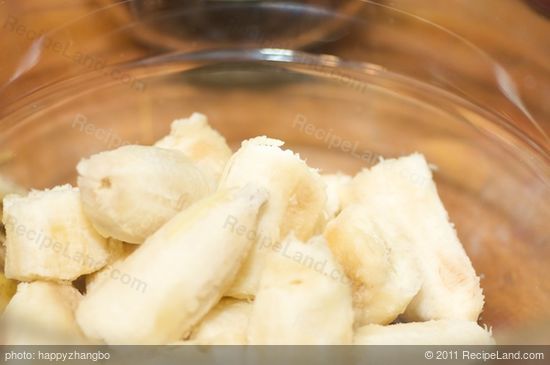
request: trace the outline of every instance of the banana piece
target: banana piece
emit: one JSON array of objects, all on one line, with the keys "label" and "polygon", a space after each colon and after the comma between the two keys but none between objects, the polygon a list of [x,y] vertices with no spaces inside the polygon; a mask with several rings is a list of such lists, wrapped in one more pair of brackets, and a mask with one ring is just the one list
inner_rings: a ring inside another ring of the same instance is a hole
[{"label": "banana piece", "polygon": [[209,183],[204,176],[182,152],[149,146],[127,145],[114,150],[100,153],[81,161],[77,167],[79,175],[78,179],[84,210],[98,232],[105,237],[111,237],[129,243],[141,244],[144,240],[180,211],[206,196],[210,191]]},{"label": "banana piece", "polygon": [[5,308],[10,300],[16,292],[17,284],[15,281],[6,278],[4,274],[0,271],[0,314],[2,314]]},{"label": "banana piece", "polygon": [[421,272],[423,283],[418,295],[413,299],[404,314],[404,318],[409,321],[425,321],[433,319],[462,319],[476,321],[482,309],[484,300],[479,280],[466,253],[457,236],[456,232],[438,195],[431,171],[424,157],[417,153],[406,157],[382,161],[369,170],[364,170],[353,179],[347,201],[358,202],[382,217],[409,241],[411,249],[415,250]]},{"label": "banana piece", "polygon": [[7,236],[5,244],[6,248],[5,273],[6,277],[22,281],[30,281],[43,279],[56,281],[63,280],[71,281],[82,275],[97,271],[107,264],[111,251],[115,249],[116,243],[110,243],[95,231],[83,212],[80,197],[79,190],[68,185],[64,185],[43,191],[32,191],[27,196],[9,195],[4,198],[4,208],[3,221],[5,225]]},{"label": "banana piece", "polygon": [[351,183],[352,177],[339,172],[335,174],[326,174],[320,175],[325,183],[326,187],[327,200],[326,204],[325,209],[326,216],[329,220],[335,217],[342,209],[342,200],[345,193],[347,186]]},{"label": "banana piece", "polygon": [[434,320],[426,322],[403,323],[386,326],[376,325],[368,325],[360,328],[355,332],[354,341],[354,345],[429,345],[433,346],[442,345],[495,345],[491,332],[481,327],[475,322],[463,320]]},{"label": "banana piece", "polygon": [[232,157],[228,163],[220,182],[220,188],[240,187],[250,183],[258,184],[269,191],[269,199],[263,210],[256,230],[236,220],[228,221],[227,228],[232,232],[241,229],[249,236],[254,236],[256,240],[255,248],[241,270],[234,284],[226,295],[237,298],[249,298],[254,296],[257,290],[265,258],[275,245],[290,232],[294,232],[299,239],[306,240],[311,237],[322,214],[326,199],[325,186],[318,172],[312,169],[296,154],[289,150],[280,149],[284,142],[264,137],[258,137],[243,142],[241,147]]},{"label": "banana piece", "polygon": [[[101,282],[110,277],[120,277],[122,280],[122,273],[118,272],[114,267],[120,262],[121,262],[137,249],[137,245],[130,244],[119,242],[115,249],[111,253],[111,255],[105,267],[98,271],[94,273],[85,276],[85,285],[87,294],[88,293],[95,289],[94,288],[98,287]],[[117,241],[113,239],[109,239],[109,240]]]},{"label": "banana piece", "polygon": [[278,252],[274,252],[267,258],[259,289],[253,306],[248,335],[248,344],[263,345],[283,344],[304,345],[330,345],[351,344],[353,336],[353,316],[351,288],[341,268],[333,257],[324,239],[320,236],[313,237],[305,244],[290,234],[281,244]]},{"label": "banana piece", "polygon": [[81,294],[74,288],[67,284],[59,284],[48,282],[34,282],[32,283],[20,283],[15,294],[9,303],[0,321],[2,325],[1,336],[3,345],[71,345],[90,344],[81,331],[74,318],[74,312],[81,298]]},{"label": "banana piece", "polygon": [[224,168],[232,153],[226,142],[225,138],[221,135],[208,124],[208,120],[205,115],[198,113],[194,113],[188,118],[175,120],[171,125],[171,133],[154,144],[154,146],[169,149],[175,149],[184,153],[209,179],[213,184],[213,189],[217,184]]},{"label": "banana piece", "polygon": [[[17,194],[22,195],[26,194],[26,190],[21,187],[6,177],[0,174],[0,217],[4,216],[3,215],[3,201],[4,197],[10,194]],[[5,235],[5,229],[4,225],[0,221],[0,270],[3,270],[4,266],[5,256],[5,250],[4,243],[6,238]]]},{"label": "banana piece", "polygon": [[408,305],[418,292],[422,284],[422,279],[415,254],[407,237],[400,232],[398,227],[393,226],[391,221],[386,220],[382,211],[371,212],[368,207],[356,204],[346,207],[334,220],[329,223],[325,232],[325,236],[334,255],[342,265],[347,275],[353,283],[353,297],[356,320],[356,325],[362,325],[374,323],[381,324],[387,324],[393,321],[404,312]]},{"label": "banana piece", "polygon": [[204,345],[246,345],[247,329],[252,307],[251,303],[230,298],[222,298],[220,302],[205,316],[197,327],[192,332],[189,341],[195,344]]},{"label": "banana piece", "polygon": [[77,321],[88,337],[103,340],[109,344],[166,344],[179,340],[195,326],[221,298],[235,277],[242,263],[252,247],[253,241],[241,234],[227,230],[224,225],[228,217],[233,217],[249,227],[255,227],[259,210],[268,197],[264,189],[249,185],[242,189],[223,190],[199,202],[188,209],[179,213],[144,242],[142,246],[114,268],[147,284],[144,290],[137,290],[123,281],[110,277],[104,280],[83,299],[77,311]]}]

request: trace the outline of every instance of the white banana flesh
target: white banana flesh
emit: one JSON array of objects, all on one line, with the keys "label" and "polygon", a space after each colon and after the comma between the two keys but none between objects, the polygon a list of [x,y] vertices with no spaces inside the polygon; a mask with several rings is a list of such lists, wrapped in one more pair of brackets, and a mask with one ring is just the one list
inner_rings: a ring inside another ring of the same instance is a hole
[{"label": "white banana flesh", "polygon": [[248,335],[248,344],[265,345],[285,344],[306,345],[330,345],[351,344],[353,336],[353,316],[351,289],[342,269],[333,257],[324,239],[318,235],[305,244],[291,235],[280,244],[279,251],[268,256],[258,292],[253,306]]},{"label": "white banana flesh", "polygon": [[77,167],[79,175],[78,180],[85,212],[98,232],[105,237],[110,237],[129,243],[140,244],[177,213],[209,194],[211,190],[208,180],[198,168],[180,151],[148,146],[129,145],[110,151],[99,153],[81,161]]},{"label": "white banana flesh", "polygon": [[[121,278],[124,273],[119,272],[114,267],[125,259],[139,247],[138,245],[128,244],[119,241],[116,245],[116,249],[112,249],[111,255],[105,267],[98,271],[88,275],[86,275],[85,280],[86,292],[89,293],[99,286],[99,283],[110,277],[116,278],[119,277]],[[108,239],[114,241],[114,239]]]},{"label": "white banana flesh", "polygon": [[3,345],[73,345],[90,344],[83,334],[75,320],[74,312],[81,298],[81,294],[73,287],[68,284],[60,284],[48,282],[35,282],[31,283],[20,283],[15,294],[6,308],[1,320],[2,328],[0,334]]},{"label": "white banana flesh", "polygon": [[71,281],[82,275],[94,272],[105,266],[113,249],[117,246],[109,242],[96,232],[84,214],[80,198],[79,189],[66,185],[43,191],[32,191],[26,196],[10,195],[4,198],[3,220],[7,235],[5,244],[6,248],[5,273],[6,277],[22,281],[44,280],[61,281]]},{"label": "white banana flesh", "polygon": [[422,285],[422,279],[415,254],[408,239],[392,222],[387,220],[381,211],[371,211],[367,206],[356,204],[347,207],[333,220],[329,223],[324,234],[334,255],[341,264],[353,284],[353,299],[357,325],[390,323],[403,313]]},{"label": "white banana flesh", "polygon": [[252,307],[252,303],[229,298],[222,298],[220,302],[205,316],[197,327],[192,332],[189,341],[195,344],[206,345],[247,345],[247,329]]},{"label": "white banana flesh", "polygon": [[424,157],[418,153],[402,158],[383,161],[368,170],[364,170],[353,179],[348,197],[349,201],[363,204],[393,225],[395,229],[410,241],[410,245],[416,252],[423,283],[418,295],[412,300],[403,316],[407,321],[425,321],[433,319],[460,319],[476,321],[482,309],[484,300],[479,280],[438,195],[431,171]]},{"label": "white banana flesh", "polygon": [[360,328],[355,332],[354,345],[428,345],[432,346],[443,345],[494,345],[495,343],[491,333],[474,322],[465,320],[433,320],[425,322],[401,323],[387,326],[375,325],[368,325]]},{"label": "white banana flesh", "polygon": [[199,113],[194,113],[188,118],[175,120],[172,124],[170,134],[155,143],[156,147],[179,150],[185,154],[209,179],[213,184],[213,189],[217,184],[224,168],[232,153],[226,142],[225,138],[221,135],[209,125],[207,117]]},{"label": "white banana flesh", "polygon": [[140,290],[124,281],[109,277],[83,299],[77,312],[78,322],[88,337],[103,340],[108,344],[163,344],[177,342],[198,323],[222,297],[233,281],[245,258],[250,251],[253,241],[243,235],[223,227],[229,218],[237,219],[247,226],[255,228],[259,210],[268,197],[264,189],[249,185],[241,189],[233,189],[220,191],[178,214],[151,236],[133,253],[114,268],[129,277],[138,279],[146,285]]},{"label": "white banana flesh", "polygon": [[220,189],[244,186],[249,183],[253,183],[265,188],[269,193],[269,199],[263,210],[257,229],[252,229],[241,222],[235,221],[231,226],[232,230],[243,229],[246,233],[256,237],[255,248],[245,263],[236,280],[227,295],[236,298],[250,298],[254,296],[257,290],[265,258],[276,244],[290,232],[294,232],[299,239],[306,240],[311,237],[318,221],[322,216],[326,199],[325,186],[320,176],[316,170],[310,168],[300,157],[289,150],[281,150],[282,141],[262,137],[258,137],[243,142],[241,147],[233,156],[228,163],[220,182]]}]

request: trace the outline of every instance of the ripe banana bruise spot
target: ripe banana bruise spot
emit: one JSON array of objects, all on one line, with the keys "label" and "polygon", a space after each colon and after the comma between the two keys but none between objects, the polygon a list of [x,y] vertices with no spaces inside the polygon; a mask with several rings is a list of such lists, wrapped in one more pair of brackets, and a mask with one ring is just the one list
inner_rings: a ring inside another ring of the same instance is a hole
[{"label": "ripe banana bruise spot", "polygon": [[361,172],[353,179],[347,200],[362,204],[382,218],[409,241],[410,248],[415,250],[423,282],[419,292],[409,305],[403,316],[407,321],[425,321],[433,319],[462,319],[476,321],[482,309],[484,300],[479,280],[465,251],[457,236],[456,232],[438,195],[431,171],[424,157],[420,154],[413,154],[406,157],[383,161],[370,169]]},{"label": "ripe banana bruise spot", "polygon": [[247,329],[252,307],[251,303],[230,298],[222,298],[220,302],[205,316],[197,327],[191,332],[190,341],[195,344],[206,345],[246,345],[247,338]]},{"label": "ripe banana bruise spot", "polygon": [[404,312],[407,306],[418,292],[422,284],[422,279],[415,254],[407,237],[384,216],[383,212],[371,212],[367,206],[357,204],[346,207],[334,220],[329,223],[325,232],[325,236],[334,255],[342,265],[347,275],[353,283],[353,298],[356,317],[356,325],[361,325],[374,323],[381,324],[386,324],[391,322]]},{"label": "ripe banana bruise spot", "polygon": [[481,327],[475,322],[463,320],[434,320],[426,322],[403,323],[386,326],[374,325],[368,325],[360,328],[355,332],[354,345],[428,345],[432,346],[443,345],[494,345],[495,343],[490,332]]},{"label": "ripe banana bruise spot", "polygon": [[82,275],[94,272],[105,266],[112,251],[116,250],[117,242],[109,242],[95,231],[83,211],[78,188],[67,185],[43,191],[32,191],[26,196],[10,195],[5,198],[3,220],[7,232],[6,248],[5,273],[6,277],[22,281],[44,280],[61,281],[71,281]]},{"label": "ripe banana bruise spot", "polygon": [[177,213],[211,193],[210,184],[203,174],[182,152],[155,147],[131,145],[121,147],[112,151],[102,152],[80,162],[77,167],[79,175],[78,179],[84,210],[98,232],[105,237],[110,237],[129,243],[140,244]]},{"label": "ripe banana bruise spot", "polygon": [[220,182],[220,189],[235,187],[241,187],[249,183],[253,183],[263,187],[269,192],[269,200],[263,209],[257,229],[253,229],[236,220],[227,228],[233,231],[242,228],[249,234],[257,239],[255,246],[240,272],[234,284],[226,295],[237,298],[250,298],[254,296],[257,290],[265,258],[277,243],[289,233],[294,232],[299,239],[306,240],[311,237],[318,221],[322,216],[326,200],[325,186],[320,176],[316,170],[310,168],[300,157],[289,150],[281,150],[283,142],[265,137],[258,137],[243,142],[241,147],[233,156],[228,163]]},{"label": "ripe banana bruise spot", "polygon": [[132,254],[115,267],[118,271],[146,283],[144,290],[138,290],[126,282],[110,277],[104,280],[82,300],[77,312],[78,322],[85,333],[91,338],[104,340],[108,344],[161,344],[172,343],[183,338],[220,299],[234,279],[253,243],[246,235],[228,231],[224,226],[228,217],[233,217],[250,227],[255,227],[259,209],[268,197],[266,190],[250,185],[240,189],[222,190],[178,214],[151,236]]},{"label": "ripe banana bruise spot", "polygon": [[221,135],[208,124],[208,120],[205,115],[198,113],[193,113],[189,118],[176,120],[171,124],[171,133],[155,143],[156,147],[179,150],[185,154],[205,175],[212,184],[212,188],[216,187],[224,168],[232,153],[226,142],[225,138]]},{"label": "ripe banana bruise spot", "polygon": [[353,335],[353,316],[351,288],[341,268],[333,257],[324,239],[318,235],[305,244],[290,234],[279,246],[279,250],[268,256],[258,292],[254,302],[249,327],[248,340],[249,344],[264,345],[332,345],[351,344]]},{"label": "ripe banana bruise spot", "polygon": [[31,283],[20,283],[17,288],[17,292],[8,305],[0,321],[1,323],[0,339],[3,345],[73,345],[90,344],[75,321],[74,312],[81,298],[81,294],[69,284],[59,284],[48,282],[35,282]]}]

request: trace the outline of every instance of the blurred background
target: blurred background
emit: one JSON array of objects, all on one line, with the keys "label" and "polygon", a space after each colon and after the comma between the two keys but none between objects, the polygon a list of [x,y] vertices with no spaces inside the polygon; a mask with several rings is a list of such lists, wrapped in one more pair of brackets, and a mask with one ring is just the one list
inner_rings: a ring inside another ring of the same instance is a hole
[{"label": "blurred background", "polygon": [[[421,0],[379,0],[375,1],[341,0],[266,1],[258,0],[146,0],[126,1],[104,0],[37,0],[15,1],[0,1],[0,21],[3,27],[0,37],[2,59],[0,67],[0,116],[11,111],[14,101],[50,83],[109,65],[138,60],[173,51],[192,51],[207,48],[212,42],[248,44],[252,47],[302,49],[321,54],[337,53],[346,59],[368,62],[446,89],[497,113],[519,126],[535,140],[547,147],[550,125],[550,0],[449,0],[443,1]],[[256,10],[227,13],[227,6],[249,2]]]}]

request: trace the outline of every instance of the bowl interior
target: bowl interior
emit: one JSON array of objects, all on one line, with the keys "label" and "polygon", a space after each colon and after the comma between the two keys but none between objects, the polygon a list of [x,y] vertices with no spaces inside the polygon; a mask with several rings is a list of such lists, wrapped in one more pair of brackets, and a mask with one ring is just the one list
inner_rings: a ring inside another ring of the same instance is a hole
[{"label": "bowl interior", "polygon": [[480,322],[493,326],[497,335],[521,327],[539,324],[550,319],[550,266],[550,237],[547,225],[550,218],[548,156],[536,149],[505,123],[464,101],[435,88],[395,75],[371,65],[343,64],[333,58],[320,56],[303,57],[299,53],[265,48],[236,56],[229,51],[191,56],[174,55],[127,66],[125,70],[136,82],[130,83],[91,74],[37,92],[26,105],[0,121],[0,172],[26,187],[41,189],[64,183],[75,183],[75,166],[81,157],[127,144],[150,144],[168,132],[170,121],[198,111],[208,115],[212,125],[224,135],[235,150],[243,139],[263,135],[286,141],[286,147],[297,151],[312,165],[327,173],[340,171],[351,174],[374,164],[381,158],[395,157],[419,151],[434,165],[437,187],[451,218],[481,280],[487,302]]}]

